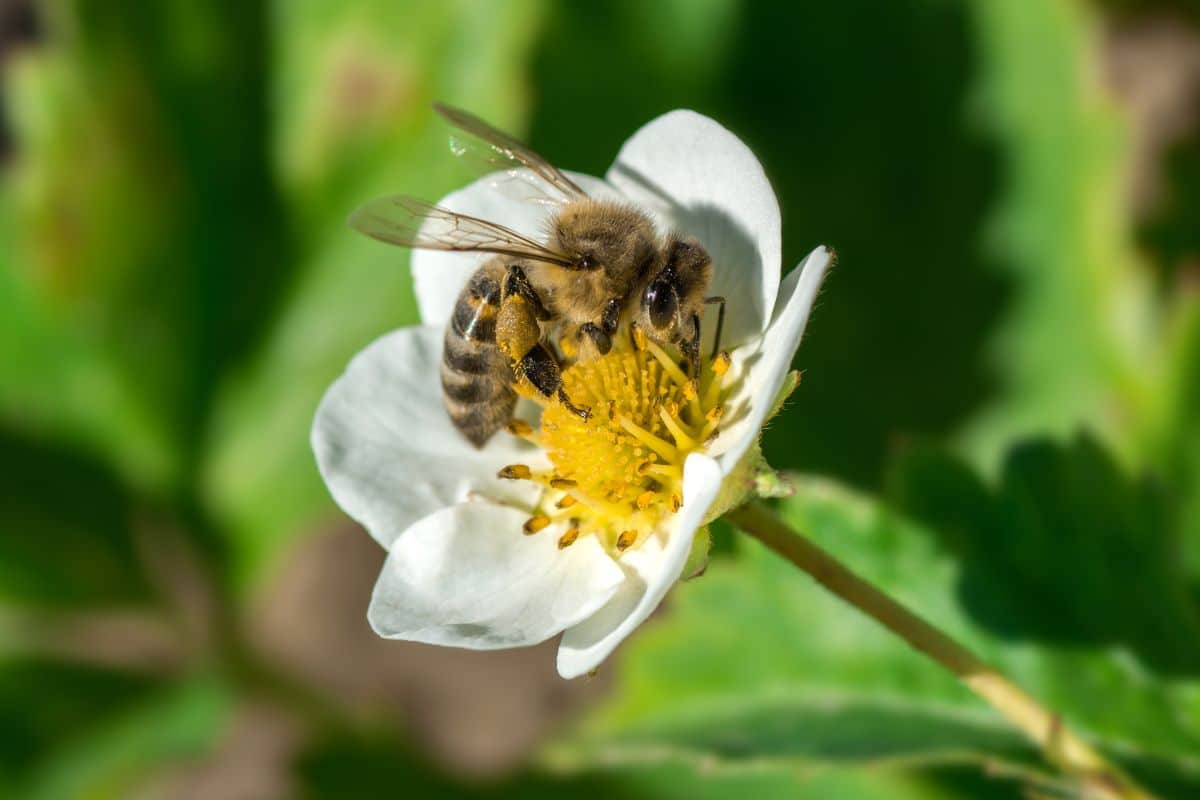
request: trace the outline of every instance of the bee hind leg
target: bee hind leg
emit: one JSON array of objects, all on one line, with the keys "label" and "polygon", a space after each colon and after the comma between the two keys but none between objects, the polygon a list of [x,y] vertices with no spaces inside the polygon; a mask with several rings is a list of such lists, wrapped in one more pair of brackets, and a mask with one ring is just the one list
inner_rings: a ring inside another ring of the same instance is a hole
[{"label": "bee hind leg", "polygon": [[562,384],[561,368],[553,355],[544,345],[538,342],[515,364],[515,370],[519,376],[525,378],[542,396],[559,400],[569,411],[585,420],[589,418],[590,412],[574,405],[568,397]]}]

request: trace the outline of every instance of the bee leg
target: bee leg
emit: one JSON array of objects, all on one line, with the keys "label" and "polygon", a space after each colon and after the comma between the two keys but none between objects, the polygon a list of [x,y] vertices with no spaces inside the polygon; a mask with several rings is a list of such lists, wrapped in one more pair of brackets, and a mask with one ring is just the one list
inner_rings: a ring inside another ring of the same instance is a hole
[{"label": "bee leg", "polygon": [[524,269],[516,264],[512,264],[509,268],[504,281],[503,292],[504,297],[515,295],[520,296],[528,302],[536,318],[542,321],[551,319],[552,315],[542,302],[540,297],[529,281]]},{"label": "bee leg", "polygon": [[681,348],[687,360],[688,366],[688,373],[694,386],[698,382],[700,374],[700,360],[699,356],[700,344],[700,322],[698,314],[692,316],[693,331],[691,337],[682,343]]},{"label": "bee leg", "polygon": [[524,378],[542,395],[548,398],[557,398],[569,411],[585,420],[589,418],[590,412],[571,403],[562,385],[561,369],[553,354],[539,341],[515,364],[515,373]]},{"label": "bee leg", "polygon": [[589,321],[580,326],[578,333],[580,337],[586,334],[592,339],[601,355],[606,355],[612,348],[612,336],[616,333],[619,322],[621,303],[620,298],[611,298],[606,304],[601,316],[600,325]]},{"label": "bee leg", "polygon": [[726,299],[722,296],[712,296],[704,299],[704,304],[719,304],[715,338],[711,358],[715,358],[720,351],[720,347],[726,307]]}]

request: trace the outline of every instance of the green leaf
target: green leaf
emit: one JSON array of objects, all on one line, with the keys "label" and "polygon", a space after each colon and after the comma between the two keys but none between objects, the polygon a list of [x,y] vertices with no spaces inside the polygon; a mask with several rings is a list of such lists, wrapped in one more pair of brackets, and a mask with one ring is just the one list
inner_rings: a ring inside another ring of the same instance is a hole
[{"label": "green leaf", "polygon": [[124,605],[146,601],[152,593],[140,560],[134,533],[134,500],[128,488],[107,465],[78,450],[35,440],[0,429],[0,492],[0,599],[6,603],[67,608]]},{"label": "green leaf", "polygon": [[[11,95],[17,156],[4,186],[15,242],[11,278],[32,316],[70,351],[77,342],[96,352],[79,367],[96,366],[100,393],[68,403],[49,394],[57,381],[85,378],[76,371],[39,383],[36,393],[16,393],[20,401],[60,429],[84,428],[139,480],[171,490],[189,482],[203,438],[214,392],[223,373],[253,350],[294,261],[268,156],[265,2],[257,1],[193,6],[149,5],[133,15],[110,4],[63,2],[46,9],[44,43],[17,69]],[[113,402],[112,425],[133,428],[132,454],[117,431],[90,431],[107,420],[102,412],[76,417],[80,405]],[[48,415],[39,408],[41,398],[60,414]]]},{"label": "green leaf", "polygon": [[87,735],[76,735],[42,762],[30,777],[25,794],[31,800],[57,800],[61,798],[126,798],[157,769],[203,756],[212,750],[232,711],[232,696],[226,686],[216,680],[200,679],[168,688],[113,716]]},{"label": "green leaf", "polygon": [[966,612],[999,638],[1074,646],[1120,646],[1137,655],[1152,671],[1200,676],[1200,614],[1188,588],[1175,521],[1166,491],[1155,482],[1128,480],[1092,439],[1080,436],[1065,447],[1038,440],[1015,448],[1007,457],[995,490],[988,489],[964,463],[935,449],[915,449],[897,466],[894,484],[901,505],[937,533],[946,549],[963,564],[957,590]]},{"label": "green leaf", "polygon": [[119,671],[38,660],[14,660],[0,664],[0,796],[31,798],[119,798],[131,796],[132,788],[163,764],[202,755],[212,746],[229,714],[232,698],[224,684],[204,677],[177,683]]},{"label": "green leaf", "polygon": [[[638,634],[617,666],[615,694],[574,740],[551,749],[551,756],[578,764],[647,760],[662,750],[721,765],[877,765],[883,763],[1010,763],[1025,771],[1037,763],[1037,754],[993,712],[944,671],[754,541],[743,540],[735,558],[715,559],[704,577],[676,588],[672,608]],[[1118,649],[1084,646],[1035,648],[998,638],[974,623],[955,601],[959,570],[932,531],[828,482],[801,480],[795,497],[779,506],[784,518],[857,572],[988,659],[1072,725],[1154,786],[1200,791],[1200,684],[1151,676]]]},{"label": "green leaf", "polygon": [[598,759],[584,766],[561,763],[554,770],[529,772],[491,785],[467,784],[437,772],[414,758],[402,744],[385,737],[328,736],[312,744],[299,760],[297,772],[304,788],[302,795],[310,800],[372,798],[388,795],[402,785],[409,796],[472,799],[519,797],[534,800],[564,797],[642,800],[764,798],[812,798],[816,800],[949,800],[953,798],[1014,798],[1013,784],[995,779],[985,782],[958,769],[928,770],[889,768],[870,771],[824,767],[808,770],[753,763],[733,770],[683,754],[654,753],[652,758],[626,763],[607,764]]},{"label": "green leaf", "polygon": [[997,400],[969,425],[965,434],[967,449],[981,464],[995,465],[1014,438],[1035,434],[1068,435],[1085,423],[1124,455],[1136,454],[1139,434],[1155,395],[1157,319],[1148,277],[1134,253],[1132,225],[1125,201],[1129,136],[1126,125],[1096,86],[1102,20],[1087,4],[1015,0],[972,5],[983,70],[979,106],[984,122],[1003,144],[1008,170],[1006,188],[988,241],[990,254],[1016,277],[1018,290],[995,348],[1003,387]]},{"label": "green leaf", "polygon": [[540,8],[532,1],[503,5],[435,2],[397,4],[376,0],[356,4],[280,3],[277,15],[277,105],[285,116],[275,146],[289,202],[302,230],[297,282],[260,355],[228,385],[212,431],[212,455],[205,472],[205,495],[233,537],[243,577],[254,575],[287,538],[334,510],[309,451],[309,430],[320,397],[356,352],[390,329],[417,322],[406,251],[369,240],[344,225],[352,208],[374,196],[400,191],[435,200],[466,182],[448,147],[448,129],[433,118],[429,103],[439,99],[465,106],[502,126],[518,132],[523,114],[523,75]]}]

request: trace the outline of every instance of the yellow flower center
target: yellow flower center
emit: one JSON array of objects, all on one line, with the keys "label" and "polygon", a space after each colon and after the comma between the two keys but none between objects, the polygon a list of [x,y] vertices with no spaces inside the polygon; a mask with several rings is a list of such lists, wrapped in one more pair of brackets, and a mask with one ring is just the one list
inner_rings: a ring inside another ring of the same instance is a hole
[{"label": "yellow flower center", "polygon": [[532,393],[524,392],[544,405],[539,432],[516,420],[508,430],[536,442],[546,453],[553,466],[547,474],[514,464],[500,471],[500,477],[537,481],[546,487],[537,513],[525,524],[525,533],[536,534],[555,520],[566,520],[569,525],[559,541],[560,548],[571,545],[581,536],[594,535],[614,555],[640,543],[682,505],[683,464],[688,455],[716,437],[723,412],[724,378],[731,362],[725,352],[703,365],[699,377],[692,381],[671,354],[639,333],[632,337],[620,336],[607,355],[572,363],[563,370],[563,385],[572,403],[591,411],[586,421],[558,402],[544,400]]}]

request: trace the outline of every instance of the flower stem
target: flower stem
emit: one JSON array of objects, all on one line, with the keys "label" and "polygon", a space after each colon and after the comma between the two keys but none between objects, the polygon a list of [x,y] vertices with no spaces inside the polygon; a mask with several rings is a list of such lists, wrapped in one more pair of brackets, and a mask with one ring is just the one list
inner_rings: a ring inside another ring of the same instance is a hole
[{"label": "flower stem", "polygon": [[726,514],[728,520],[804,571],[833,594],[884,626],[921,652],[948,670],[1025,734],[1064,772],[1081,780],[1091,793],[1085,796],[1115,800],[1151,800],[1152,796],[1139,787],[1063,724],[1061,719],[966,648],[850,570],[807,538],[795,532],[761,502],[753,502]]}]

